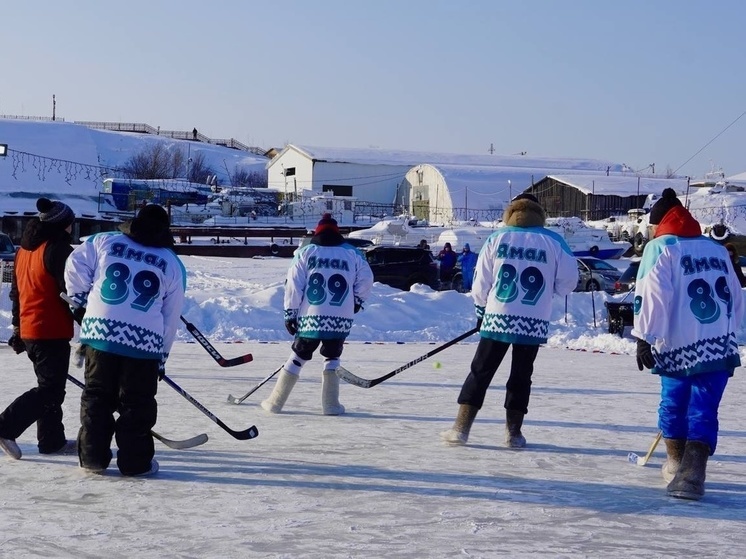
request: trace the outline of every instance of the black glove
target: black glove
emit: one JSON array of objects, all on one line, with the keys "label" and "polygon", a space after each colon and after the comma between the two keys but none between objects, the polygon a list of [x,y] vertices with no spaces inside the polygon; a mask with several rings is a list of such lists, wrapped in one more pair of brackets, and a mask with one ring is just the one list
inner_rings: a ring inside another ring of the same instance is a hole
[{"label": "black glove", "polygon": [[77,307],[72,310],[74,320],[79,324],[81,324],[83,319],[85,315],[86,309],[85,307]]},{"label": "black glove", "polygon": [[289,319],[285,320],[285,325],[286,329],[291,336],[295,336],[297,334],[298,330],[298,324],[297,319]]},{"label": "black glove", "polygon": [[7,343],[15,352],[17,354],[23,353],[26,349],[25,343],[23,341],[20,336],[20,329],[17,327],[13,327],[13,333]]},{"label": "black glove", "polygon": [[354,313],[356,314],[361,310],[363,309],[362,305],[358,303],[355,303],[354,306]]},{"label": "black glove", "polygon": [[651,348],[650,344],[644,340],[638,338],[637,345],[636,357],[638,369],[642,372],[644,368],[650,369],[654,368],[656,364]]},{"label": "black glove", "polygon": [[166,358],[162,357],[159,363],[158,370],[158,381],[161,381],[165,375],[165,368]]}]

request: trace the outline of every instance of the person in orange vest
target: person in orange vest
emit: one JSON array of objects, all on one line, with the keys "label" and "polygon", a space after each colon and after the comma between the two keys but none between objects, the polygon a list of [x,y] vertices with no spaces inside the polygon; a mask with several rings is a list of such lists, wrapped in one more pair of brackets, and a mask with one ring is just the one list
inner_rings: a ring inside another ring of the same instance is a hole
[{"label": "person in orange vest", "polygon": [[70,341],[74,334],[73,317],[67,305],[59,296],[65,290],[64,268],[67,257],[72,252],[71,233],[75,217],[71,207],[61,202],[39,197],[36,204],[39,214],[27,224],[21,239],[21,247],[17,253],[10,293],[13,331],[8,343],[17,354],[25,352],[33,364],[38,384],[14,400],[0,415],[0,448],[13,459],[20,459],[23,453],[15,440],[33,424],[37,423],[38,451],[42,454],[77,454],[76,443],[66,439],[62,413],[71,350]]}]

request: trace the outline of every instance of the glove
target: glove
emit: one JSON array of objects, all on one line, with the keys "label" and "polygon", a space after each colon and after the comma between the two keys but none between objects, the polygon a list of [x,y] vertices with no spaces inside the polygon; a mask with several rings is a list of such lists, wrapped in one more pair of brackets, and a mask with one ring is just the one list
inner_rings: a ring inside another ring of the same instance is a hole
[{"label": "glove", "polygon": [[363,300],[357,297],[355,297],[354,306],[354,313],[356,314],[361,310],[363,310]]},{"label": "glove", "polygon": [[161,381],[165,375],[165,365],[168,355],[164,354],[161,359],[158,366],[158,381]]},{"label": "glove", "polygon": [[20,327],[13,327],[13,333],[8,340],[8,344],[15,352],[17,354],[23,353],[26,349],[25,343],[23,341],[20,336]]},{"label": "glove", "polygon": [[87,344],[79,344],[74,353],[74,363],[77,368],[82,368],[83,364],[84,365],[87,347]]},{"label": "glove", "polygon": [[297,334],[298,330],[298,324],[297,319],[293,318],[294,319],[289,319],[285,320],[285,325],[286,329],[291,336],[295,336]]},{"label": "glove", "polygon": [[654,368],[656,364],[650,344],[644,340],[638,338],[637,345],[636,357],[638,369],[642,372],[644,368],[650,369]]},{"label": "glove", "polygon": [[86,307],[76,307],[72,309],[73,317],[76,323],[81,324],[84,317],[86,311]]},{"label": "glove", "polygon": [[477,318],[476,328],[481,331],[481,328],[485,311],[485,307],[479,306],[480,305],[475,305],[475,311]]}]

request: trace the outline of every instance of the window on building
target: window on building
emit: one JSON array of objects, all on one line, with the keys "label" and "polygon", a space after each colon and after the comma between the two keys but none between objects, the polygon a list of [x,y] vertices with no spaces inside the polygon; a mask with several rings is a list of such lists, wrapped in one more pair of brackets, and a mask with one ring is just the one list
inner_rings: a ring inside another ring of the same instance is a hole
[{"label": "window on building", "polygon": [[322,192],[331,192],[335,196],[352,196],[353,188],[351,185],[322,185]]}]

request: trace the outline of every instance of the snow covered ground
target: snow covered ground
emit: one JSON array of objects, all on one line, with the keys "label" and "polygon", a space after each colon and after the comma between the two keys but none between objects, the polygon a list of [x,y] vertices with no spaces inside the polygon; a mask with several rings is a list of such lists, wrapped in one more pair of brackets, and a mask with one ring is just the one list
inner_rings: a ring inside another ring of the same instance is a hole
[{"label": "snow covered ground", "polygon": [[[657,432],[658,378],[636,368],[629,328],[623,338],[606,333],[604,294],[576,293],[555,302],[550,341],[538,354],[530,411],[524,426],[529,447],[516,452],[503,448],[503,395],[508,361],[501,366],[466,447],[447,447],[437,434],[451,425],[457,406],[455,401],[475,348],[476,336],[429,359],[370,389],[343,384],[340,396],[349,413],[331,418],[320,414],[320,358],[306,365],[282,415],[267,415],[257,404],[270,393],[273,380],[240,405],[227,404],[227,395],[241,396],[283,363],[291,342],[281,322],[282,287],[289,260],[183,257],[189,276],[185,317],[197,326],[227,359],[251,351],[252,363],[221,369],[184,329],[168,363],[168,376],[234,430],[257,425],[259,438],[237,442],[166,384],[160,385],[157,432],[169,438],[187,438],[203,432],[211,437],[204,446],[179,452],[156,442],[161,471],[154,479],[124,479],[112,467],[104,477],[83,474],[74,457],[39,456],[32,427],[18,441],[25,455],[20,462],[0,456],[0,556],[61,558],[198,557],[346,558],[549,557],[738,557],[746,543],[746,500],[743,470],[746,459],[746,387],[742,370],[736,370],[721,406],[720,444],[708,467],[707,494],[700,503],[668,499],[659,470],[665,456],[661,445],[645,468],[627,462],[628,452],[644,454]],[[469,295],[418,288],[404,293],[377,283],[345,347],[343,366],[366,378],[378,377],[422,355],[474,326]],[[29,361],[1,346],[0,409],[35,383]],[[64,416],[69,438],[78,428],[79,389],[69,384]],[[6,284],[0,294],[0,339],[10,334]]]}]

